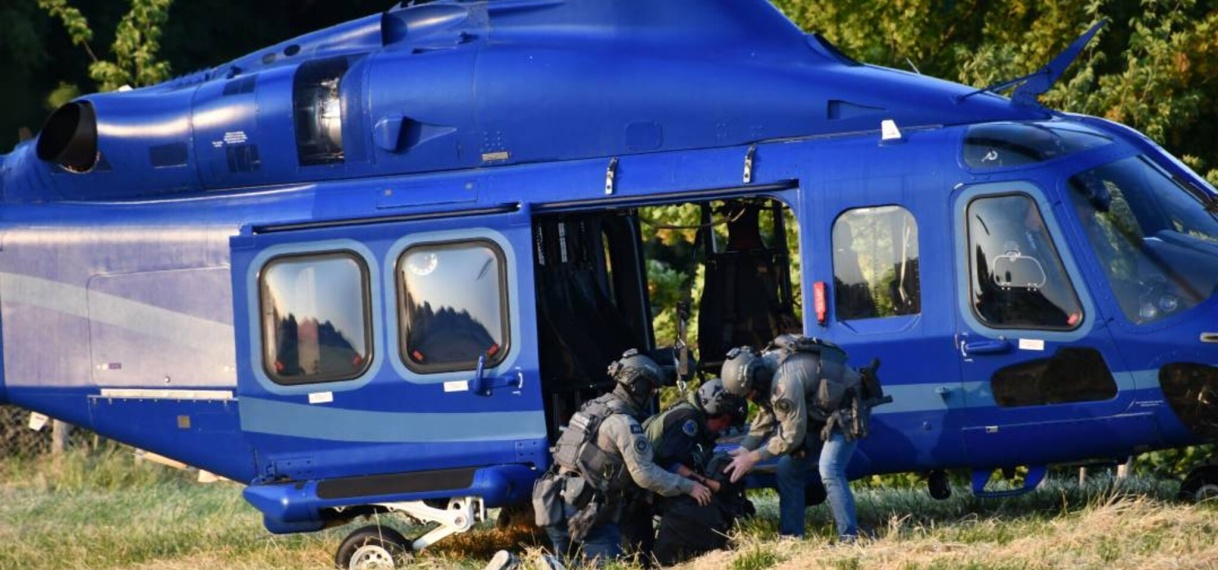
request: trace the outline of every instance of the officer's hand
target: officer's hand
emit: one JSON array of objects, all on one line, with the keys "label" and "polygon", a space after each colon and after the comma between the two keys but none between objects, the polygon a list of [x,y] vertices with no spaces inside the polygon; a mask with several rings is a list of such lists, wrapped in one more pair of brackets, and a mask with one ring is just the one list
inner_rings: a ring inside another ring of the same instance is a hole
[{"label": "officer's hand", "polygon": [[734,483],[738,481],[753,468],[760,459],[760,455],[755,451],[749,452],[737,455],[728,466],[724,469],[724,473],[730,475],[730,482]]},{"label": "officer's hand", "polygon": [[732,457],[738,456],[745,453],[748,453],[748,450],[742,447],[738,447],[731,449],[727,454]]},{"label": "officer's hand", "polygon": [[693,488],[690,493],[690,496],[697,502],[699,506],[704,506],[710,503],[712,495],[711,490],[707,487],[699,483],[695,482]]}]

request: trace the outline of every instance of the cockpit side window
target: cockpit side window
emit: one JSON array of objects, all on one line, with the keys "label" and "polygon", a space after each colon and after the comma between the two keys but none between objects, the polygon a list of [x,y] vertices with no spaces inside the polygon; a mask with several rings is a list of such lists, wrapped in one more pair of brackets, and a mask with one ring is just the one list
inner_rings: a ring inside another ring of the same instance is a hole
[{"label": "cockpit side window", "polygon": [[1075,214],[1094,255],[1127,319],[1138,324],[1154,321],[1191,308],[1210,296],[1218,286],[1218,264],[1214,261],[1218,246],[1218,221],[1215,217],[1213,200],[1205,190],[1188,188],[1143,157],[1131,157],[1077,174],[1069,180],[1068,193]]},{"label": "cockpit side window", "polygon": [[848,320],[916,314],[920,312],[920,296],[918,230],[916,222],[909,211],[899,206],[881,206],[854,209],[844,212],[834,223],[832,234],[834,257],[834,308],[837,320]]},{"label": "cockpit side window", "polygon": [[1083,315],[1079,300],[1037,206],[1029,196],[1022,194],[1009,194],[998,196],[978,198],[969,203],[967,211],[971,303],[975,316],[985,325],[996,328],[1025,328],[1059,330],[1074,329],[1081,324]]},{"label": "cockpit side window", "polygon": [[277,384],[292,385],[347,380],[360,376],[367,368],[371,359],[370,308],[368,269],[360,257],[348,250],[304,255],[283,256],[270,260],[259,274],[263,336],[263,364],[266,375]]},{"label": "cockpit side window", "polygon": [[407,367],[421,373],[430,373],[476,369],[480,357],[488,368],[502,362],[509,349],[509,320],[507,314],[507,274],[504,254],[498,246],[486,239],[457,242],[421,244],[407,248],[399,258],[397,271],[401,330],[399,335],[402,358]]}]

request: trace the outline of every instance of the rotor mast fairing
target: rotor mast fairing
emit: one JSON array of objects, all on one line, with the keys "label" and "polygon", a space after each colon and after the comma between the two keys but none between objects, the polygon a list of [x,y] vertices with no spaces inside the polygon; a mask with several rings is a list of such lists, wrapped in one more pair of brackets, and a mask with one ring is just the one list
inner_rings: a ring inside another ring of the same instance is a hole
[{"label": "rotor mast fairing", "polygon": [[[816,36],[807,36],[764,0],[480,1],[446,0],[403,7],[297,38],[202,72],[139,90],[84,96],[58,112],[39,138],[38,153],[50,173],[13,172],[7,201],[127,199],[305,182],[405,174],[750,144],[759,140],[875,130],[885,118],[905,127],[1044,118],[1045,110],[1013,107],[1007,99],[990,94],[965,98],[967,86],[849,61]],[[87,160],[62,158],[80,144]]]}]

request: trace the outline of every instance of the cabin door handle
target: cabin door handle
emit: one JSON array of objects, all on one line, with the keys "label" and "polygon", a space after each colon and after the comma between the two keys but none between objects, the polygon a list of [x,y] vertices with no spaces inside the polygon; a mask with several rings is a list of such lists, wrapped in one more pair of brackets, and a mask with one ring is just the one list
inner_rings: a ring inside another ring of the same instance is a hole
[{"label": "cabin door handle", "polygon": [[1007,339],[998,339],[996,340],[989,339],[980,341],[964,342],[961,343],[961,350],[964,357],[976,354],[1001,354],[1010,351],[1012,345]]},{"label": "cabin door handle", "polygon": [[485,355],[480,355],[477,366],[475,378],[471,382],[471,390],[474,394],[482,396],[490,396],[493,390],[497,388],[509,388],[517,390],[522,389],[524,378],[523,371],[519,368],[503,376],[496,378],[488,378],[485,374],[485,363],[486,359]]}]

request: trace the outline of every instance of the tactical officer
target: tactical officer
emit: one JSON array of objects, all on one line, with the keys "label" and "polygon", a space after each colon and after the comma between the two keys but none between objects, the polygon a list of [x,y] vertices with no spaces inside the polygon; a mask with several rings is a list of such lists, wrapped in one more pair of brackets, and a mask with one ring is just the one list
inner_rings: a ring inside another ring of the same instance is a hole
[{"label": "tactical officer", "polygon": [[643,426],[653,447],[655,462],[671,471],[696,480],[717,492],[718,484],[698,473],[713,451],[716,439],[735,423],[743,421],[747,411],[747,403],[743,398],[725,390],[722,379],[715,378],[703,383],[698,389],[687,396],[686,400],[647,420]]},{"label": "tactical officer", "polygon": [[539,498],[556,480],[561,486],[561,517],[547,517],[545,527],[556,553],[569,556],[572,543],[581,543],[584,558],[599,563],[622,556],[620,522],[624,496],[634,485],[664,496],[689,495],[701,504],[709,503],[711,492],[706,486],[665,470],[655,464],[651,445],[636,417],[646,408],[661,383],[661,368],[650,358],[631,349],[609,367],[608,374],[617,382],[613,391],[588,402],[574,415],[554,448],[554,462],[559,467],[556,479],[544,477],[534,489],[534,503],[541,506],[538,521],[542,520],[541,512],[552,512],[545,500]]},{"label": "tactical officer", "polygon": [[[802,537],[805,531],[804,522],[806,474],[813,460],[819,459],[819,470],[840,539],[847,542],[855,540],[858,534],[856,508],[845,470],[856,447],[854,437],[847,438],[841,422],[811,424],[809,416],[809,402],[815,399],[822,377],[842,377],[859,373],[845,365],[844,360],[825,358],[816,353],[779,349],[756,354],[748,346],[730,351],[721,372],[726,390],[754,401],[760,408],[746,438],[732,454],[734,458],[724,471],[730,475],[733,482],[743,477],[759,462],[779,456],[776,476],[779,495],[780,535]],[[775,345],[788,346],[811,339],[787,335],[775,339]]]},{"label": "tactical officer", "polygon": [[[703,383],[697,390],[690,393],[684,401],[648,419],[643,426],[652,447],[655,463],[671,472],[693,480],[718,493],[720,483],[701,472],[714,450],[715,443],[720,434],[737,422],[742,422],[747,412],[746,401],[724,390],[722,381],[716,378]],[[631,502],[625,509],[621,526],[626,546],[640,554],[645,564],[649,561],[655,537],[653,522],[656,506],[651,496],[647,496]]]}]

